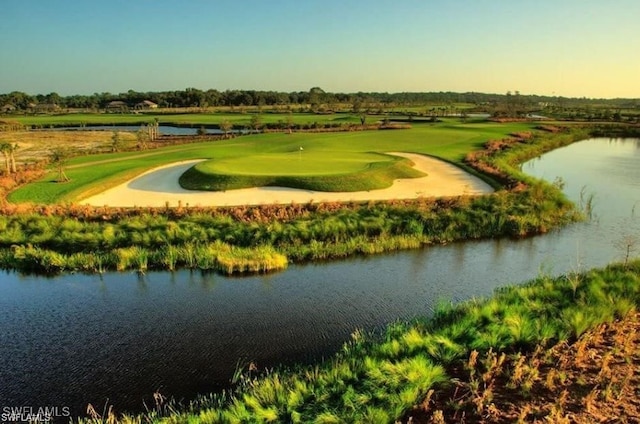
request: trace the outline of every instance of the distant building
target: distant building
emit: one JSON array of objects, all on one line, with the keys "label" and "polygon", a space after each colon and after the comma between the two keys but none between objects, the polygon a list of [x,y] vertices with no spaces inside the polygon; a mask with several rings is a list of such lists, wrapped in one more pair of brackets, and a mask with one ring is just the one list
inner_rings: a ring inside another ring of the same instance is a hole
[{"label": "distant building", "polygon": [[122,113],[127,112],[129,108],[127,104],[123,101],[121,101],[115,100],[117,101],[112,101],[107,104],[106,109],[107,112]]},{"label": "distant building", "polygon": [[8,104],[10,103],[6,104],[1,107],[0,108],[0,112],[3,113],[10,113],[15,111],[16,109],[16,107],[12,104]]},{"label": "distant building", "polygon": [[158,105],[157,104],[153,102],[148,100],[145,100],[141,102],[136,104],[136,109],[142,110],[157,109]]}]

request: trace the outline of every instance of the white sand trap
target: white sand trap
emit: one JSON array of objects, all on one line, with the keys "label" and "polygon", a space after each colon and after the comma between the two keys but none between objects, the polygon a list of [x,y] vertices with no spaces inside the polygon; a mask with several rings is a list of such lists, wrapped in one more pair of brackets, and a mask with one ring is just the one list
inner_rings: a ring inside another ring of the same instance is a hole
[{"label": "white sand trap", "polygon": [[426,177],[395,180],[391,187],[385,189],[354,192],[322,192],[281,187],[260,187],[223,191],[195,191],[182,189],[178,183],[179,176],[200,160],[183,161],[155,168],[125,183],[79,202],[96,206],[132,207],[137,206],[159,207],[168,204],[175,207],[180,201],[183,206],[219,206],[296,203],[335,201],[355,201],[401,199],[409,199],[421,197],[438,197],[489,193],[494,191],[487,183],[455,166],[443,161],[417,154],[390,152],[390,154],[410,159],[414,164],[414,168],[426,173]]}]

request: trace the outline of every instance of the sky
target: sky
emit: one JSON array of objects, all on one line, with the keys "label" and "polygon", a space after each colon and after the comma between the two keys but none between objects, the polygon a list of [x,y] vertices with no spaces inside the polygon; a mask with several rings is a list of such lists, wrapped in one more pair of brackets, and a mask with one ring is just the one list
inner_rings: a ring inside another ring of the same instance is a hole
[{"label": "sky", "polygon": [[182,90],[186,88],[302,91],[318,86],[329,92],[430,92],[437,91],[534,94],[556,96],[602,98],[640,98],[640,24],[640,0],[321,0],[0,0],[0,94],[18,90],[31,94],[57,93],[65,95],[107,92]]}]

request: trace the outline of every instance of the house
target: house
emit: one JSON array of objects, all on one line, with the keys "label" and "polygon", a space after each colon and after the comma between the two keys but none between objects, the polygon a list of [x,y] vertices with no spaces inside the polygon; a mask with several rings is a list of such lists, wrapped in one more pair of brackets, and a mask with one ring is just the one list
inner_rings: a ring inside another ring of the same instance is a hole
[{"label": "house", "polygon": [[16,109],[16,108],[13,104],[7,103],[0,108],[0,112],[3,113],[11,113],[15,111]]},{"label": "house", "polygon": [[127,112],[129,108],[127,104],[123,101],[116,100],[108,103],[106,107],[106,111],[109,112],[118,113],[122,113]]},{"label": "house", "polygon": [[145,100],[141,102],[136,104],[134,108],[141,110],[158,109],[158,105],[155,103],[148,100]]}]

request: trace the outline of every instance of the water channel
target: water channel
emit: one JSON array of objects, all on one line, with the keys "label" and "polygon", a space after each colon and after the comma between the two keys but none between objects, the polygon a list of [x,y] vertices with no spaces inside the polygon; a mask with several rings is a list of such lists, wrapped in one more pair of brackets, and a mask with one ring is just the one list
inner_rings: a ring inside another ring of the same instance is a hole
[{"label": "water channel", "polygon": [[[143,127],[139,125],[90,125],[92,126],[78,127],[59,127],[48,129],[37,129],[34,131],[107,131],[112,132],[116,131],[131,132],[139,131]],[[206,134],[213,135],[222,135],[223,131],[217,128],[182,127],[171,126],[167,125],[159,125],[158,130],[160,134],[167,135],[187,136],[188,135],[197,135],[199,131],[205,131]],[[232,130],[231,133],[248,133],[250,130]]]},{"label": "water channel", "polygon": [[574,202],[586,204],[592,196],[592,219],[549,234],[521,240],[485,240],[430,247],[418,250],[332,262],[290,266],[284,273],[235,278],[189,271],[137,274],[73,275],[47,278],[0,272],[0,407],[24,405],[70,407],[74,415],[84,414],[88,402],[100,410],[108,403],[118,410],[140,411],[155,391],[187,401],[197,395],[226,387],[235,369],[252,362],[260,369],[283,363],[308,362],[332,355],[355,329],[375,331],[394,321],[430,314],[437,302],[462,300],[491,294],[496,287],[521,282],[544,273],[552,275],[604,265],[625,256],[619,242],[627,236],[640,236],[640,139],[591,139],[557,150],[522,165],[525,172],[551,181],[561,176],[567,193]]}]

